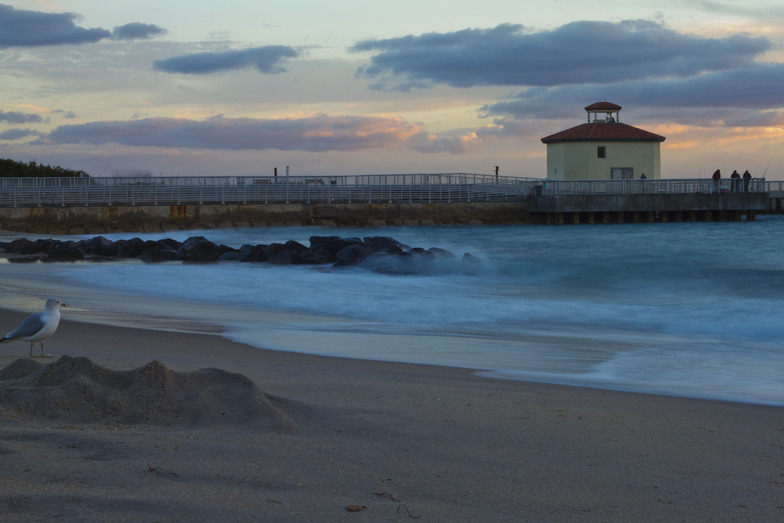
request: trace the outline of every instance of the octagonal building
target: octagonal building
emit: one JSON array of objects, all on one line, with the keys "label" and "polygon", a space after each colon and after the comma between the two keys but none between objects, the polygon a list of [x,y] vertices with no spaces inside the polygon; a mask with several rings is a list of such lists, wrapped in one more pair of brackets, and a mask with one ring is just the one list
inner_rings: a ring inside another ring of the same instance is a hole
[{"label": "octagonal building", "polygon": [[545,137],[540,140],[547,145],[547,178],[557,180],[639,179],[644,174],[647,179],[657,179],[661,178],[660,147],[666,137],[620,122],[619,115],[622,106],[604,101],[586,106],[588,122]]}]

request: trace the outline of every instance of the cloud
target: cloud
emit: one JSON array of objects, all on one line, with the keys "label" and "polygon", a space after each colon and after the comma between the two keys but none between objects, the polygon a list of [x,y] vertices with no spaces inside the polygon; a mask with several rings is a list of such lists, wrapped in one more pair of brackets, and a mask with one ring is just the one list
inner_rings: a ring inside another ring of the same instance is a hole
[{"label": "cloud", "polygon": [[7,122],[12,124],[33,123],[41,123],[45,120],[39,115],[35,114],[29,114],[11,111],[7,112],[0,109],[0,122]]},{"label": "cloud", "polygon": [[26,138],[32,136],[41,136],[41,133],[31,129],[10,129],[0,133],[0,139],[5,140],[16,140]]},{"label": "cloud", "polygon": [[[737,111],[759,111],[784,107],[784,64],[768,63],[745,68],[703,74],[695,77],[625,82],[601,86],[591,85],[528,89],[515,94],[506,99],[483,107],[483,111],[490,116],[511,116],[517,118],[559,118],[575,114],[575,110],[598,100],[605,99],[624,105],[643,107],[651,109],[648,119],[659,119],[691,124],[720,125],[723,117],[737,118]],[[573,99],[573,105],[565,102]]]},{"label": "cloud", "polygon": [[423,131],[412,136],[408,141],[407,145],[412,149],[421,153],[432,154],[446,152],[454,155],[467,154],[478,150],[496,138],[504,135],[503,130],[496,126],[488,126],[475,130],[463,131],[463,134],[457,134],[441,136],[428,133]]},{"label": "cloud", "polygon": [[78,15],[71,13],[48,13],[26,10],[19,10],[7,4],[0,4],[0,48],[17,47],[29,47],[55,45],[93,43],[105,38],[111,37],[111,32],[98,28],[89,29],[76,26],[74,22]]},{"label": "cloud", "polygon": [[113,31],[113,36],[115,40],[127,40],[148,39],[167,34],[167,30],[156,25],[140,23],[130,23],[124,25],[115,27]]},{"label": "cloud", "polygon": [[223,52],[206,52],[180,56],[162,60],[154,61],[154,69],[160,71],[171,73],[194,74],[208,74],[221,71],[256,67],[261,73],[277,73],[285,71],[279,64],[287,58],[295,58],[299,55],[293,48],[286,46],[275,45]]},{"label": "cloud", "polygon": [[724,124],[730,127],[784,127],[784,110],[774,110],[772,111],[766,111],[751,113],[745,112],[736,116],[728,117],[724,119]]},{"label": "cloud", "polygon": [[696,7],[705,12],[709,12],[715,15],[724,14],[749,18],[755,20],[763,20],[768,21],[775,18],[780,18],[784,17],[784,7],[777,2],[766,3],[746,2],[737,2],[709,0],[694,2],[688,2],[694,7]]},{"label": "cloud", "polygon": [[434,33],[390,39],[361,41],[349,49],[354,52],[375,52],[370,64],[359,69],[359,76],[378,80],[372,87],[405,90],[443,84],[455,87],[466,87],[492,85],[547,86],[574,84],[603,84],[663,77],[673,78],[694,76],[703,73],[752,66],[756,58],[773,47],[767,38],[735,35],[719,39],[681,34],[656,22],[643,20],[628,20],[620,22],[581,21],[570,23],[550,31],[527,32],[523,25],[503,24],[491,29],[469,29],[448,33]]},{"label": "cloud", "polygon": [[583,107],[598,100],[608,100],[635,109],[634,118],[638,121],[675,123],[708,127],[780,127],[784,106],[784,63],[759,61],[774,45],[766,38],[733,33],[721,38],[707,38],[676,32],[655,21],[629,20],[618,23],[587,21],[570,23],[550,31],[530,32],[521,25],[503,24],[490,29],[466,29],[461,31],[360,42],[350,49],[355,52],[373,52],[371,63],[358,70],[358,75],[377,80],[371,87],[407,90],[445,85],[456,87],[514,85],[522,88],[480,108],[480,115],[495,118],[492,126],[458,137],[436,137],[425,134],[410,143],[419,151],[434,150],[465,151],[487,143],[493,136],[508,136],[529,132],[520,122],[542,119],[580,120],[584,118]]},{"label": "cloud", "polygon": [[41,144],[57,143],[103,145],[112,143],[130,146],[145,146],[218,150],[259,150],[274,149],[288,151],[324,152],[329,151],[351,151],[391,147],[403,144],[411,137],[423,131],[419,127],[394,118],[364,117],[333,117],[321,115],[308,118],[275,120],[242,118],[233,119],[217,117],[202,121],[173,118],[157,118],[129,121],[107,121],[61,126],[37,142]]},{"label": "cloud", "polygon": [[165,34],[166,30],[153,24],[131,23],[115,27],[113,32],[100,28],[93,28],[89,29],[76,26],[74,22],[79,16],[74,13],[50,13],[27,10],[20,10],[6,4],[0,4],[0,48],[17,47],[31,47],[57,45],[94,43],[103,39],[112,38],[116,40],[125,40],[146,39]]}]

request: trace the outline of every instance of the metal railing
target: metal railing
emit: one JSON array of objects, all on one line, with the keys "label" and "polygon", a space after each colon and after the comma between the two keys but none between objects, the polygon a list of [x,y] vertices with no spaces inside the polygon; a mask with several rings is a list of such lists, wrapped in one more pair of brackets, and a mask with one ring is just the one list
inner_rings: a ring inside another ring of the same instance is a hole
[{"label": "metal railing", "polygon": [[690,194],[701,193],[705,194],[743,192],[770,192],[769,184],[782,182],[766,182],[764,178],[753,178],[746,183],[742,180],[722,179],[718,183],[710,179],[649,179],[643,180],[635,179],[599,180],[543,180],[541,189],[536,189],[537,194],[548,195],[579,195],[658,194]]},{"label": "metal railing", "polygon": [[368,175],[346,176],[217,177],[140,177],[86,178],[0,178],[0,207],[95,206],[177,205],[214,204],[364,203],[508,201],[518,199],[529,193],[539,180],[466,173],[442,174]]},{"label": "metal railing", "polygon": [[0,178],[0,207],[111,206],[221,204],[338,203],[427,203],[497,201],[514,201],[533,195],[678,194],[729,192],[784,192],[784,182],[766,182],[764,178],[754,178],[747,183],[725,179],[716,184],[710,179],[589,180],[554,180],[461,173],[439,174],[405,174],[395,175],[240,177],[231,176],[191,177]]},{"label": "metal railing", "polygon": [[767,187],[767,192],[770,192],[771,197],[780,198],[784,198],[784,181],[766,181]]}]

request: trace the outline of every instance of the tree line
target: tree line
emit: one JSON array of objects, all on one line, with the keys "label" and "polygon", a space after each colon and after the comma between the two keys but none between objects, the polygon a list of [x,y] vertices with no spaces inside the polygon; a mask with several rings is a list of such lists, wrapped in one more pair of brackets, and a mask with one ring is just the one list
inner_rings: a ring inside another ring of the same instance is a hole
[{"label": "tree line", "polygon": [[0,177],[88,177],[89,175],[84,171],[78,171],[62,168],[64,167],[40,164],[33,160],[27,163],[6,159],[0,158]]}]

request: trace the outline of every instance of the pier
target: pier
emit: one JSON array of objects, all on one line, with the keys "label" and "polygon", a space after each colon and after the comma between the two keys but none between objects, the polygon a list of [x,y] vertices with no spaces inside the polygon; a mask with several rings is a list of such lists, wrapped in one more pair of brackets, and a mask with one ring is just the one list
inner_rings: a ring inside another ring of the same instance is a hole
[{"label": "pier", "polygon": [[[729,179],[716,182],[704,179],[653,179],[558,181],[547,181],[535,189],[535,195],[530,201],[529,210],[535,222],[553,224],[702,221],[723,221],[754,220],[757,213],[775,212],[777,206],[781,210],[781,200],[784,190],[781,182],[767,182],[763,179],[755,178],[746,183]],[[771,184],[777,190],[772,193]]]},{"label": "pier", "polygon": [[534,223],[611,223],[671,221],[753,220],[757,213],[783,212],[784,182],[770,182],[755,177],[746,185],[727,179],[717,185],[710,179],[597,180],[563,181],[464,173],[344,176],[214,177],[0,178],[0,229],[47,234],[107,233],[117,231],[160,231],[181,229],[291,225],[357,226]]}]

